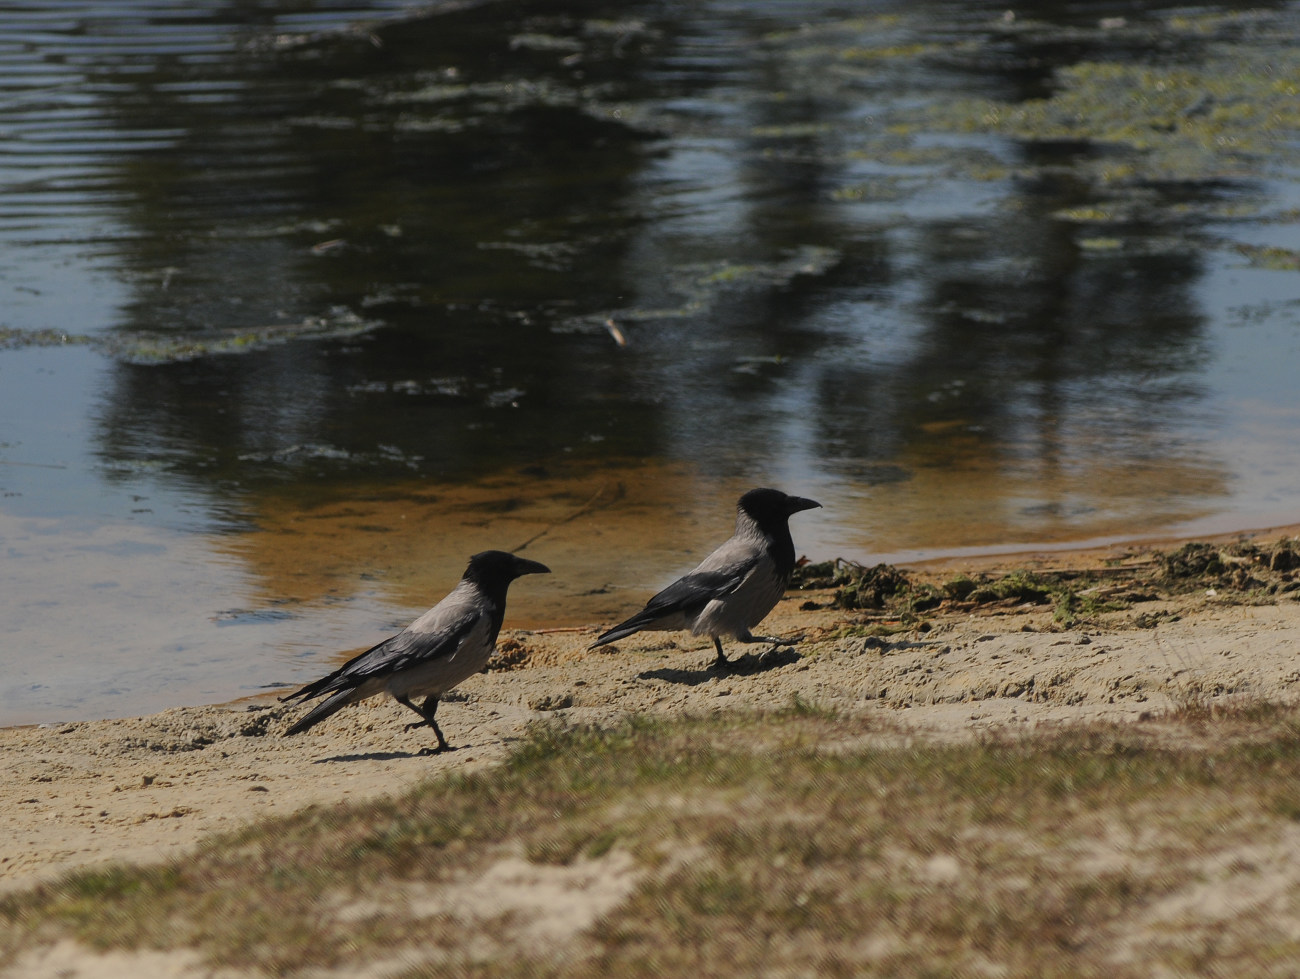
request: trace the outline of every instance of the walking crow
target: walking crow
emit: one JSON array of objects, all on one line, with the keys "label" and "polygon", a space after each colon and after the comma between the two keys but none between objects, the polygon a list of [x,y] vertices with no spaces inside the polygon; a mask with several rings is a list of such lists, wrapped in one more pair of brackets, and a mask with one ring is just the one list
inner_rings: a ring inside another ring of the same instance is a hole
[{"label": "walking crow", "polygon": [[[426,725],[432,727],[438,743],[435,753],[448,749],[448,744],[434,718],[441,695],[483,668],[494,650],[504,614],[507,589],[512,580],[527,574],[550,572],[544,565],[500,551],[490,550],[473,555],[460,582],[446,597],[394,636],[361,653],[330,674],[280,699],[303,701],[331,694],[286,731],[287,736],[305,731],[349,704],[386,692],[403,705],[420,715],[420,721],[407,725],[406,730]],[[410,698],[425,697],[419,707]]]},{"label": "walking crow", "polygon": [[757,488],[745,493],[738,502],[735,534],[700,563],[696,568],[651,598],[643,610],[598,637],[592,649],[640,631],[666,631],[688,629],[695,635],[709,635],[714,641],[719,666],[728,663],[719,637],[730,636],[744,643],[764,642],[788,645],[778,638],[752,635],[750,631],[769,613],[783,595],[795,566],[795,553],[787,519],[796,512],[821,506],[813,500],[789,495],[775,489]]}]

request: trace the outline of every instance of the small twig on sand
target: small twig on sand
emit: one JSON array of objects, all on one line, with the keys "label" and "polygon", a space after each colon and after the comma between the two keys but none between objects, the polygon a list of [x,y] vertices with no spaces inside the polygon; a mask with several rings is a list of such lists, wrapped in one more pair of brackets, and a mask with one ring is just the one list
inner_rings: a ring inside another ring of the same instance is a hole
[{"label": "small twig on sand", "polygon": [[605,322],[606,328],[618,346],[623,347],[627,346],[628,342],[626,336],[621,329],[612,318],[608,318]]}]

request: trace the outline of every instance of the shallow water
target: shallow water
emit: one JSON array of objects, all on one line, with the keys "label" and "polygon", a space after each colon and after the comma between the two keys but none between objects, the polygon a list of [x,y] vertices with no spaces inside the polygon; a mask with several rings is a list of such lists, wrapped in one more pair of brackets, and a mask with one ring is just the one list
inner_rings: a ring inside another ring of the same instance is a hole
[{"label": "shallow water", "polygon": [[734,498],[752,484],[778,485],[826,504],[794,519],[796,546],[811,558],[899,559],[1160,534],[1193,534],[1299,522],[1300,312],[1300,66],[1297,5],[1035,5],[1033,18],[985,3],[831,4],[318,3],[247,6],[154,2],[41,3],[7,9],[0,45],[0,415],[0,724],[120,715],[241,696],[304,680],[408,620],[447,590],[473,550],[519,546],[557,571],[514,587],[509,622],[557,627],[623,615],[729,532]]}]

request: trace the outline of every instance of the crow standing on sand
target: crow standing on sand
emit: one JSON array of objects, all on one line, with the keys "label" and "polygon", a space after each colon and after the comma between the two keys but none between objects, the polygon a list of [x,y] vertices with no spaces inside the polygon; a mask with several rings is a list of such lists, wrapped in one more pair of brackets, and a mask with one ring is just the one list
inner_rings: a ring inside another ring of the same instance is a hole
[{"label": "crow standing on sand", "polygon": [[795,552],[787,521],[793,513],[821,506],[817,502],[765,487],[747,491],[738,501],[735,533],[693,570],[651,598],[643,610],[598,637],[592,649],[640,631],[666,631],[688,629],[695,635],[711,636],[717,652],[716,666],[728,663],[719,637],[728,635],[744,643],[765,642],[781,645],[782,639],[752,635],[750,630],[768,614],[785,592],[795,566]]},{"label": "crow standing on sand", "polygon": [[[407,725],[406,730],[427,725],[433,728],[438,744],[435,754],[450,747],[434,719],[440,696],[484,667],[492,653],[503,621],[507,588],[514,579],[527,574],[550,572],[544,565],[500,551],[490,550],[473,555],[459,584],[442,600],[398,634],[361,653],[330,674],[280,699],[303,701],[327,694],[333,694],[288,729],[286,736],[304,731],[346,706],[387,691],[396,701],[420,715],[423,720]],[[423,704],[417,707],[410,698],[424,696]]]}]

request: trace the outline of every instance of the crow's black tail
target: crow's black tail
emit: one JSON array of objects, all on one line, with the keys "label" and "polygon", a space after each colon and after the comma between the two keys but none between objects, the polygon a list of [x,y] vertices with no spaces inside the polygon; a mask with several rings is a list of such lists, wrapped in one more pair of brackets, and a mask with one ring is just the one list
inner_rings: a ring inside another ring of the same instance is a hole
[{"label": "crow's black tail", "polygon": [[648,626],[652,626],[660,616],[644,610],[601,634],[589,648],[595,648],[628,636],[640,631]]},{"label": "crow's black tail", "polygon": [[338,692],[316,706],[287,730],[285,736],[293,735],[307,730],[354,701],[355,689],[346,689]]}]

